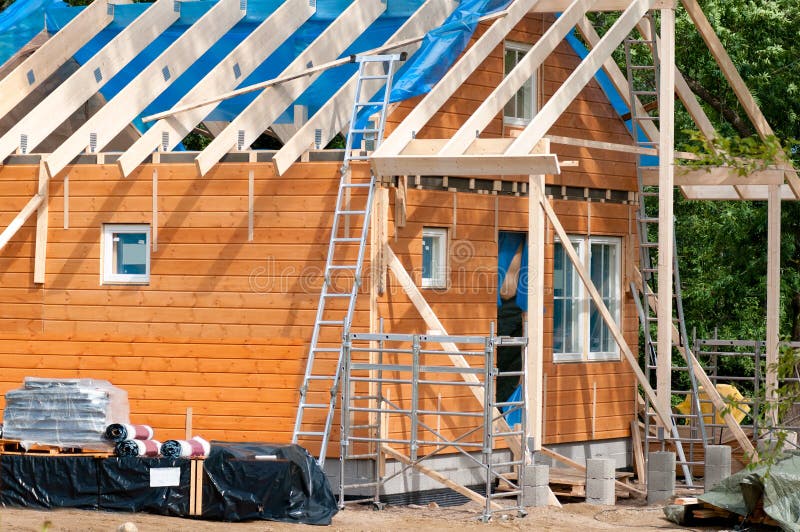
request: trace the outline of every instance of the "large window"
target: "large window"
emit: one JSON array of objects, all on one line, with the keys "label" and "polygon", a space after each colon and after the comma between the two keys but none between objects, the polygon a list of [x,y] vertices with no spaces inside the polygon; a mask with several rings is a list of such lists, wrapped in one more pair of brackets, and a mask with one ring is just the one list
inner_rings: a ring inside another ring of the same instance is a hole
[{"label": "large window", "polygon": [[[536,108],[534,75],[532,75],[522,86],[505,106],[504,111],[504,123],[514,125],[525,125],[533,118]],[[504,67],[504,73],[506,77],[530,49],[530,45],[519,43],[505,42]]]},{"label": "large window", "polygon": [[102,282],[106,284],[148,284],[150,274],[150,226],[146,224],[104,224],[102,238],[102,256],[101,260]]},{"label": "large window", "polygon": [[[554,361],[609,360],[619,360],[619,349],[602,317],[579,278],[561,243],[557,241],[554,245],[553,287],[553,347]],[[571,237],[570,239],[591,279],[615,321],[620,324],[621,282],[620,276],[621,242],[618,237]]]},{"label": "large window", "polygon": [[422,258],[422,288],[446,288],[447,284],[447,230],[444,228],[435,228],[423,227]]}]

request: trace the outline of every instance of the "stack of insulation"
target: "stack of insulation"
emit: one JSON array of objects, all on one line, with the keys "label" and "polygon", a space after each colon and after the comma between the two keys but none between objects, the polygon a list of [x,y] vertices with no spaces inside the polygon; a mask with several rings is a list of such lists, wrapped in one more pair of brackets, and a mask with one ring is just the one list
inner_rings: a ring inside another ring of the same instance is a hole
[{"label": "stack of insulation", "polygon": [[22,388],[5,393],[6,404],[3,417],[3,438],[23,441],[23,445],[35,444],[74,448],[95,448],[106,449],[109,445],[103,437],[106,427],[112,423],[129,423],[129,409],[127,392],[111,385],[108,381],[88,379],[49,379],[26,377]]}]

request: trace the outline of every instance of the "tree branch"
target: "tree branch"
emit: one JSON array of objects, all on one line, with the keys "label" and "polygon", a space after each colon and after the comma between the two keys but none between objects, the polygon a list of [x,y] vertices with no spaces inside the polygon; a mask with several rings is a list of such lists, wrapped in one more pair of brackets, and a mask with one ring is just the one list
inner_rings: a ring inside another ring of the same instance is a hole
[{"label": "tree branch", "polygon": [[753,135],[753,131],[750,125],[734,110],[729,107],[725,106],[721,99],[698,82],[684,74],[687,83],[693,92],[712,108],[724,117],[736,130],[740,137],[744,138]]}]

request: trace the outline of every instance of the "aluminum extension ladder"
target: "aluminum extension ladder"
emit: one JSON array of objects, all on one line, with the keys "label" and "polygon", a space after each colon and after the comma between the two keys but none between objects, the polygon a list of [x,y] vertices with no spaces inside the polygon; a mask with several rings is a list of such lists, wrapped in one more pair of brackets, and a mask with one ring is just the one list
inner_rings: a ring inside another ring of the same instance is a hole
[{"label": "aluminum extension ladder", "polygon": [[[320,442],[320,450],[317,460],[320,465],[324,464],[335,410],[342,369],[343,339],[349,332],[362,279],[362,272],[371,211],[376,181],[374,177],[356,179],[351,175],[350,161],[369,159],[354,142],[363,137],[368,149],[376,149],[383,137],[391,87],[397,63],[405,58],[404,54],[360,56],[353,60],[359,64],[353,109],[345,146],[345,152],[324,273],[324,280],[319,299],[293,432],[292,443]],[[379,118],[377,124],[369,123],[363,127],[355,127],[358,116],[365,109],[374,109]],[[363,100],[366,81],[383,84],[374,97]]]},{"label": "aluminum extension ladder", "polygon": [[[657,294],[658,206],[659,188],[644,185],[641,160],[637,160],[639,204],[637,215],[637,227],[640,239],[640,266],[642,294],[638,291],[632,282],[631,286],[644,335],[646,376],[650,376],[657,366],[656,307],[653,303]],[[631,109],[630,118],[634,139],[640,147],[658,148],[658,143],[641,136],[644,131],[643,125],[647,123],[658,126],[659,117],[649,112],[658,109],[659,81],[659,63],[655,21],[650,12],[643,21],[649,25],[649,35],[639,39],[627,38],[624,43]],[[687,392],[693,405],[691,414],[672,413],[671,437],[677,453],[677,464],[681,466],[687,487],[693,486],[691,466],[703,463],[694,460],[694,444],[701,443],[704,450],[707,444],[705,425],[700,408],[696,379],[691,366],[674,369],[687,371],[691,387]],[[689,351],[689,346],[682,303],[678,258],[677,253],[673,253],[673,319],[678,329],[681,347]],[[645,397],[645,449],[649,449],[650,442],[655,439],[650,433],[651,410],[649,400]],[[689,435],[681,435],[677,427],[679,419],[689,424]],[[686,457],[684,444],[688,444],[690,456]],[[641,101],[642,107],[635,105],[637,99]],[[673,245],[675,240],[673,227]]]}]

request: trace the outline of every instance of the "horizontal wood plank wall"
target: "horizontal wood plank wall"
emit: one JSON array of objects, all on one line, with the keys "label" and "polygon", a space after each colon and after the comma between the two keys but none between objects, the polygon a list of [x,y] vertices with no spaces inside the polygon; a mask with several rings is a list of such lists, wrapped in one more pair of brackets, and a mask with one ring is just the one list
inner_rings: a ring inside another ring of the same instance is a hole
[{"label": "horizontal wood plank wall", "polygon": [[[450,277],[448,289],[421,289],[422,293],[450,334],[488,334],[490,322],[496,321],[497,259],[495,229],[527,232],[528,198],[484,195],[410,189],[407,195],[407,225],[394,231],[394,225],[390,224],[389,243],[419,287],[421,279],[422,227],[443,227],[448,229]],[[624,360],[607,362],[552,363],[552,299],[553,229],[548,223],[545,272],[545,368],[547,392],[545,402],[545,442],[549,444],[586,441],[630,436],[630,421],[634,415],[634,374]],[[631,246],[635,246],[635,239],[630,237],[635,213],[635,205],[555,200],[552,204],[569,234],[618,236],[622,238],[623,287],[622,328],[629,345],[636,349],[638,338],[638,323],[635,307],[626,280],[632,266]],[[387,331],[404,332],[426,332],[426,325],[394,279],[390,277],[387,293],[380,301],[380,313]],[[457,410],[475,411],[478,403],[467,389],[456,391],[432,388],[420,392],[420,397],[429,403],[437,402],[439,393],[444,393],[443,406]],[[454,430],[466,430],[474,426],[474,420],[457,418],[449,421],[448,426]],[[410,391],[393,387],[393,396],[410,402]],[[398,422],[392,427],[396,436],[403,434],[408,424]],[[597,391],[596,408],[592,407],[595,387]],[[495,201],[500,215],[495,220]]]},{"label": "horizontal wood plank wall", "polygon": [[[573,160],[578,161],[579,167],[563,167],[560,175],[547,177],[547,184],[636,191],[635,159],[631,154],[561,145],[551,143],[551,151],[557,154],[562,161]],[[632,144],[631,136],[598,84],[593,78],[552,127],[548,134],[623,144]],[[503,45],[499,45],[457,91],[421,131],[417,133],[416,138],[450,138],[464,121],[491,93],[503,77],[504,67]],[[548,58],[538,73],[539,109],[548,100],[580,63],[580,59],[566,42],[562,42]],[[553,15],[527,15],[508,36],[508,41],[534,44],[554,21]],[[504,126],[501,111],[481,134],[484,139],[514,136],[518,127]],[[388,119],[387,132],[404,118],[418,102],[418,98],[401,103]],[[475,42],[490,25],[482,22],[471,42]]]},{"label": "horizontal wood plank wall", "polygon": [[154,427],[156,440],[184,438],[186,409],[191,406],[193,432],[210,440],[286,442],[290,440],[297,396],[297,383],[303,371],[304,345],[299,339],[179,339],[117,336],[110,338],[52,335],[2,334],[0,338],[0,394],[19,387],[24,377],[105,379],[128,392],[132,422],[149,424]]}]

